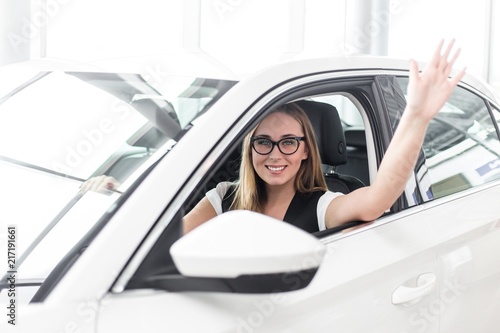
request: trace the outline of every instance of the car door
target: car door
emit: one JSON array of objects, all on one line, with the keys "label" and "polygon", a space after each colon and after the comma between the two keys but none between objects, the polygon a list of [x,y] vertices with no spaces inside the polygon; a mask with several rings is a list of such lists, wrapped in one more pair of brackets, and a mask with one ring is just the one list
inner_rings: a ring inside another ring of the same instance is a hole
[{"label": "car door", "polygon": [[[420,207],[409,204],[412,200],[411,195],[401,199],[384,217],[357,229],[335,234],[320,233],[317,247],[323,249],[320,255],[312,255],[304,260],[309,266],[320,265],[315,274],[301,270],[283,278],[281,283],[291,290],[278,288],[270,292],[232,292],[217,289],[222,280],[215,276],[210,281],[180,275],[168,254],[170,245],[179,237],[181,218],[192,206],[193,200],[211,179],[219,176],[224,169],[223,161],[262,113],[274,105],[292,100],[329,95],[340,95],[350,100],[364,120],[369,162],[370,173],[374,173],[392,134],[387,105],[402,108],[401,100],[395,101],[397,86],[375,78],[378,73],[374,71],[361,71],[353,73],[338,72],[302,77],[277,86],[257,100],[231,127],[184,184],[182,189],[120,275],[109,292],[101,299],[97,317],[97,332],[131,332],[136,330],[191,332],[329,332],[333,331],[356,332],[439,332],[439,317],[429,317],[425,311],[439,296],[437,254],[437,242],[432,230],[427,212]],[[229,239],[235,244],[233,261],[226,261],[228,267],[238,266],[245,258],[236,256],[249,240],[255,240],[249,252],[259,253],[265,242],[263,236],[272,231],[263,224],[261,238],[247,234],[228,234],[223,228],[204,234],[210,238],[209,243],[193,241],[193,253],[200,253],[200,259],[209,267],[217,263],[202,256],[210,257],[211,250]],[[200,143],[207,132],[194,126],[175,148],[189,147],[189,142]],[[275,238],[276,247],[291,255],[295,248],[282,240],[288,238]],[[202,124],[208,128],[220,128],[220,118],[206,116]],[[181,165],[188,162],[190,155],[171,152],[163,163],[174,156]],[[242,102],[236,85],[226,107],[231,107],[231,97]],[[395,94],[383,95],[381,90],[393,90]],[[278,230],[285,232],[285,226],[278,226]],[[223,117],[225,111],[221,108],[217,109]],[[190,239],[190,234],[180,239]],[[235,219],[244,218],[235,214]]]},{"label": "car door", "polygon": [[[457,87],[445,106],[430,124],[423,146],[425,155],[425,176],[422,183],[427,184],[421,187],[428,197],[423,207],[427,213],[432,231],[437,236],[440,296],[431,303],[426,313],[440,317],[440,332],[497,332],[500,326],[500,321],[497,315],[500,311],[500,207],[497,202],[500,195],[500,144],[495,119],[499,119],[498,109],[492,108],[479,93],[465,87]],[[404,86],[407,80],[400,79]]]}]

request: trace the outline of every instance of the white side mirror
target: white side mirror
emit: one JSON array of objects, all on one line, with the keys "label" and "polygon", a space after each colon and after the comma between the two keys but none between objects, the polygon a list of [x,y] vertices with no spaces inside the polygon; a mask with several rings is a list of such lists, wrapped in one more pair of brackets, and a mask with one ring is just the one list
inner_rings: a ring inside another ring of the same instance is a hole
[{"label": "white side mirror", "polygon": [[[251,211],[232,211],[216,217],[200,226],[183,237],[173,244],[170,251],[177,268],[183,276],[195,278],[213,278],[234,279],[246,276],[250,277],[273,275],[274,279],[282,275],[286,276],[295,273],[301,276],[311,275],[310,280],[319,266],[326,251],[325,246],[314,236],[287,223]],[[299,274],[306,271],[310,274]]]}]

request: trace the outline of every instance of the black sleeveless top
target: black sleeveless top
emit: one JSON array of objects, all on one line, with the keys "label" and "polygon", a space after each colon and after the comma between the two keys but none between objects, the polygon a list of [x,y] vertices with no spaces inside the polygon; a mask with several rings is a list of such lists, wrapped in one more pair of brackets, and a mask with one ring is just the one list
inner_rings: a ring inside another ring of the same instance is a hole
[{"label": "black sleeveless top", "polygon": [[[325,192],[323,191],[318,191],[307,193],[301,193],[297,191],[290,204],[284,216],[284,221],[304,230],[311,233],[319,231],[318,225],[317,208],[318,202],[320,198]],[[227,213],[233,201],[235,192],[234,187],[230,187],[226,193],[222,201],[222,211]]]}]

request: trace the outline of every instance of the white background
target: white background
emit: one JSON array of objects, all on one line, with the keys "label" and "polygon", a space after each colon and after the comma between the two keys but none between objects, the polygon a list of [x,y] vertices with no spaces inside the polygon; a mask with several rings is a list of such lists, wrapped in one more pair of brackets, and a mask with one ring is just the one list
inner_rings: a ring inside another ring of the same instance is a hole
[{"label": "white background", "polygon": [[[494,0],[221,0],[104,0],[0,0],[0,33],[2,37],[0,52],[0,64],[8,63],[43,57],[68,59],[80,62],[182,51],[204,53],[236,72],[251,72],[272,63],[305,57],[366,53],[427,60],[440,38],[456,38],[463,52],[458,67],[467,66],[467,71],[500,88],[500,70],[496,59],[500,59],[500,42],[495,42],[500,30],[494,18],[500,17],[500,5]],[[369,10],[378,5],[380,9]]]}]

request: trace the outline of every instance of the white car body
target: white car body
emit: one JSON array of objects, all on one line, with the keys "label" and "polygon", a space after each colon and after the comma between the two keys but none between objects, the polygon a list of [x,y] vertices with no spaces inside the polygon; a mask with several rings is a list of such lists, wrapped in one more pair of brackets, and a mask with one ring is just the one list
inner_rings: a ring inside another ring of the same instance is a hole
[{"label": "white car body", "polygon": [[[105,211],[108,220],[88,246],[53,286],[42,301],[22,304],[23,289],[16,285],[17,296],[14,326],[9,321],[7,288],[2,291],[2,332],[192,332],[451,332],[455,333],[498,332],[500,328],[500,229],[500,180],[496,178],[432,200],[419,199],[418,204],[411,204],[412,179],[406,193],[409,206],[354,229],[317,238],[288,225],[255,213],[235,212],[224,214],[182,238],[172,247],[173,258],[182,274],[193,277],[232,278],[248,274],[274,274],[318,268],[309,285],[294,291],[255,293],[193,290],[169,291],[156,288],[127,288],[129,282],[164,230],[169,226],[208,172],[226,151],[270,104],[293,91],[309,89],[311,96],[324,96],[327,91],[314,90],[316,82],[344,82],[381,75],[407,75],[407,62],[381,58],[362,57],[305,60],[278,65],[242,79],[216,102],[210,110],[193,121],[192,126],[177,143],[168,142],[137,172],[137,177],[157,159],[157,163],[133,190],[127,190],[132,182],[122,184],[127,198],[119,202],[120,193],[106,195],[88,192],[73,210],[74,224],[52,237],[53,246],[77,226],[89,230]],[[487,101],[498,114],[497,100],[488,87],[467,76],[459,86]],[[375,143],[376,129],[366,127],[370,179],[376,175],[375,147],[386,143]],[[284,284],[300,285],[302,277],[300,273],[288,277]],[[16,273],[20,276],[29,269],[27,260]],[[32,262],[42,261],[47,252],[40,251]],[[422,185],[426,183],[425,175],[415,175]],[[25,231],[18,226],[19,240]],[[499,154],[499,144],[490,149]],[[476,163],[464,157],[461,163]],[[78,238],[63,247],[69,249]],[[36,287],[25,294],[34,295]],[[372,119],[362,114],[365,122]]]}]

